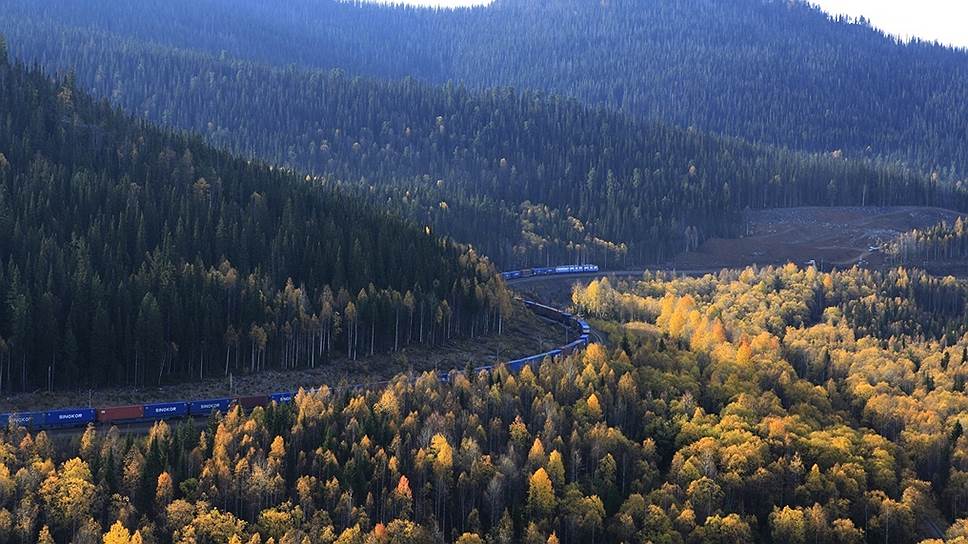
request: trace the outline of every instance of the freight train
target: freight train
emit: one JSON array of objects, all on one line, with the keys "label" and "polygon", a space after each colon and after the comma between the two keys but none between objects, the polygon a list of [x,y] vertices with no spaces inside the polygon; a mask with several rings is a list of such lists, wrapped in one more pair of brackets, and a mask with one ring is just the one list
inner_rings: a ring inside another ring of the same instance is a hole
[{"label": "freight train", "polygon": [[[290,391],[262,395],[244,396],[96,408],[69,408],[44,411],[12,413],[0,413],[0,427],[4,428],[13,423],[33,431],[84,427],[92,423],[103,424],[135,424],[190,417],[208,417],[216,412],[226,413],[231,407],[237,405],[246,410],[275,404],[291,404],[297,393]],[[503,365],[511,372],[519,372],[527,365],[537,364],[548,358],[566,357],[588,345],[591,332],[590,325],[578,316],[529,300],[523,300],[524,304],[539,317],[561,324],[577,333],[577,339],[556,349],[507,362]],[[501,274],[506,280],[540,275],[569,274],[597,272],[599,267],[593,265],[578,265],[505,272]],[[358,389],[385,386],[390,381],[353,384],[349,389]],[[449,383],[453,374],[464,371],[456,370],[438,373],[438,380]],[[494,365],[476,367],[475,372],[490,372],[496,369]]]},{"label": "freight train", "polygon": [[563,266],[536,268],[504,272],[500,274],[505,281],[540,276],[561,275],[591,273],[599,272],[599,265],[563,265]]}]

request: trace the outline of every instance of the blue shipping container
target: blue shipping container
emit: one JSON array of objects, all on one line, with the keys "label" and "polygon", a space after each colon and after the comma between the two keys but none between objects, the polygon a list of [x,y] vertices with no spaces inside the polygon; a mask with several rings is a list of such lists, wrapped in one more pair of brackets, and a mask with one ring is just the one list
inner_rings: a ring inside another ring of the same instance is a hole
[{"label": "blue shipping container", "polygon": [[169,403],[163,403],[149,404],[144,406],[144,417],[150,419],[163,419],[177,417],[183,417],[188,415],[188,402],[171,402]]},{"label": "blue shipping container", "polygon": [[32,428],[41,425],[45,422],[45,414],[37,412],[38,413],[25,412],[27,413],[12,413],[0,414],[0,425],[5,428],[10,424],[11,420],[20,426],[27,428]]},{"label": "blue shipping container", "polygon": [[189,409],[191,415],[209,415],[213,412],[218,411],[224,413],[228,411],[232,399],[224,398],[226,399],[211,399],[191,402]]},{"label": "blue shipping container", "polygon": [[85,425],[95,420],[95,410],[92,408],[76,408],[74,409],[64,409],[49,411],[46,413],[45,424],[48,426],[74,426]]},{"label": "blue shipping container", "polygon": [[282,404],[290,403],[294,400],[295,394],[294,392],[282,392],[280,393],[275,393],[270,395],[271,401]]}]

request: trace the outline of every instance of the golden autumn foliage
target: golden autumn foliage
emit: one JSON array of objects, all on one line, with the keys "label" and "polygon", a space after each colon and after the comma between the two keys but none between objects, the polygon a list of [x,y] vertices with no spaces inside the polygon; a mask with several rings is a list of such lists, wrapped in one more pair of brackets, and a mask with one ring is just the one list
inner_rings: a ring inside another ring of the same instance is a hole
[{"label": "golden autumn foliage", "polygon": [[548,462],[546,467],[546,471],[553,484],[560,486],[564,484],[565,480],[565,471],[564,462],[561,454],[557,450],[553,450],[549,456]]},{"label": "golden autumn foliage", "polygon": [[119,521],[118,521],[113,524],[108,532],[103,537],[103,544],[132,544],[132,538],[130,533],[126,527]]},{"label": "golden autumn foliage", "polygon": [[528,463],[533,466],[543,465],[545,461],[545,452],[544,447],[540,439],[536,437],[532,445],[528,454]]},{"label": "golden autumn foliage", "polygon": [[599,368],[606,359],[606,355],[604,347],[599,344],[593,343],[586,348],[583,357],[584,364],[595,368]]},{"label": "golden autumn foliage", "polygon": [[398,483],[395,489],[395,493],[401,498],[412,499],[412,492],[409,485],[409,481],[405,475],[401,475],[399,479]]},{"label": "golden autumn foliage", "polygon": [[552,483],[550,478],[544,468],[538,468],[531,476],[529,480],[527,501],[529,509],[539,517],[549,515],[555,507],[555,497]]},{"label": "golden autumn foliage", "polygon": [[601,419],[602,415],[602,409],[601,404],[596,394],[592,393],[587,400],[587,406],[589,415],[594,419]]},{"label": "golden autumn foliage", "polygon": [[440,434],[435,434],[431,441],[431,446],[433,471],[440,476],[446,475],[451,469],[453,465],[453,450],[446,438]]},{"label": "golden autumn foliage", "polygon": [[[685,278],[645,275],[640,283],[598,285],[602,316],[650,320],[648,332],[623,338],[620,322],[615,341],[557,361],[544,361],[518,376],[504,369],[440,382],[431,372],[412,380],[400,376],[385,388],[347,391],[326,388],[298,393],[295,405],[231,411],[208,422],[159,426],[143,437],[126,437],[118,431],[86,432],[71,446],[18,428],[0,436],[0,541],[37,541],[45,524],[51,541],[255,544],[422,542],[519,542],[807,542],[821,544],[879,542],[916,543],[926,535],[920,520],[929,519],[954,542],[963,537],[968,500],[968,438],[964,434],[968,342],[958,312],[934,315],[935,289],[950,298],[957,286],[907,273],[883,278],[863,271],[828,273],[785,267]],[[630,305],[613,315],[608,304]]]}]

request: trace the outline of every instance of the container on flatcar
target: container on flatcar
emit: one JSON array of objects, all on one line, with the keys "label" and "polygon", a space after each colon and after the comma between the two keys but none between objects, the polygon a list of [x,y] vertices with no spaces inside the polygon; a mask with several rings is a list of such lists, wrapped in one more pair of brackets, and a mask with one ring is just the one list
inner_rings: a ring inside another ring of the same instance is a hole
[{"label": "container on flatcar", "polygon": [[45,416],[44,425],[49,427],[81,426],[95,421],[96,414],[94,408],[71,408],[67,409],[59,409],[46,412]]},{"label": "container on flatcar", "polygon": [[516,373],[521,370],[526,363],[526,359],[517,359],[519,360],[508,361],[506,364],[507,370],[512,373]]},{"label": "container on flatcar", "polygon": [[287,404],[292,403],[296,394],[295,392],[280,392],[269,395],[270,400],[279,404]]},{"label": "container on flatcar", "polygon": [[45,414],[42,412],[22,412],[20,413],[10,413],[0,414],[0,425],[5,428],[12,422],[19,426],[29,429],[39,428],[45,424]]},{"label": "container on flatcar", "polygon": [[567,356],[572,354],[578,349],[579,349],[585,345],[585,343],[583,340],[579,339],[568,344],[561,349],[563,355]]},{"label": "container on flatcar", "polygon": [[525,300],[524,303],[532,312],[538,315],[554,321],[563,322],[571,318],[571,314],[560,311],[552,307],[548,306],[529,300]]},{"label": "container on flatcar", "polygon": [[232,399],[228,398],[224,398],[220,399],[209,399],[190,402],[189,409],[190,416],[207,416],[217,411],[218,412],[226,413],[230,406]]},{"label": "container on flatcar", "polygon": [[151,419],[166,419],[171,418],[184,417],[188,415],[188,402],[170,402],[168,403],[160,403],[148,404],[144,406],[144,418]]},{"label": "container on flatcar", "polygon": [[121,406],[102,408],[97,409],[96,420],[99,422],[108,422],[143,419],[144,415],[144,405],[130,405],[128,406]]},{"label": "container on flatcar", "polygon": [[244,409],[249,410],[259,406],[266,406],[269,402],[269,397],[266,395],[255,395],[253,396],[245,396],[235,399],[236,403]]}]

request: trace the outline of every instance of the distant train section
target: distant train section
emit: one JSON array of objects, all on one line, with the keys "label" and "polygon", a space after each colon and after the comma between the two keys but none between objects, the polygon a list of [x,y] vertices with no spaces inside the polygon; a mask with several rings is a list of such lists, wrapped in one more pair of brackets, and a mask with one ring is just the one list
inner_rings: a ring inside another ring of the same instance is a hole
[{"label": "distant train section", "polygon": [[[15,424],[34,431],[88,426],[92,423],[105,424],[132,424],[190,417],[206,418],[216,412],[226,413],[232,406],[237,405],[247,410],[272,404],[288,404],[293,402],[296,393],[291,391],[260,395],[168,402],[97,408],[70,408],[45,411],[0,414],[0,428]],[[527,365],[537,364],[548,358],[566,357],[587,346],[591,332],[589,324],[580,317],[530,300],[523,300],[524,304],[535,314],[547,320],[558,323],[575,332],[577,339],[556,349],[503,363],[510,372],[519,372]],[[599,271],[598,265],[572,265],[505,272],[501,276],[506,280],[538,276],[590,273]],[[464,371],[455,369],[437,374],[441,382],[449,382],[454,374],[460,374]],[[388,381],[364,383],[349,386],[354,389],[387,385]],[[494,365],[476,367],[475,372],[490,372],[496,369]]]},{"label": "distant train section", "polygon": [[571,274],[592,273],[599,272],[599,265],[564,265],[562,266],[553,267],[535,268],[504,272],[501,275],[504,281],[539,276],[564,275]]}]

